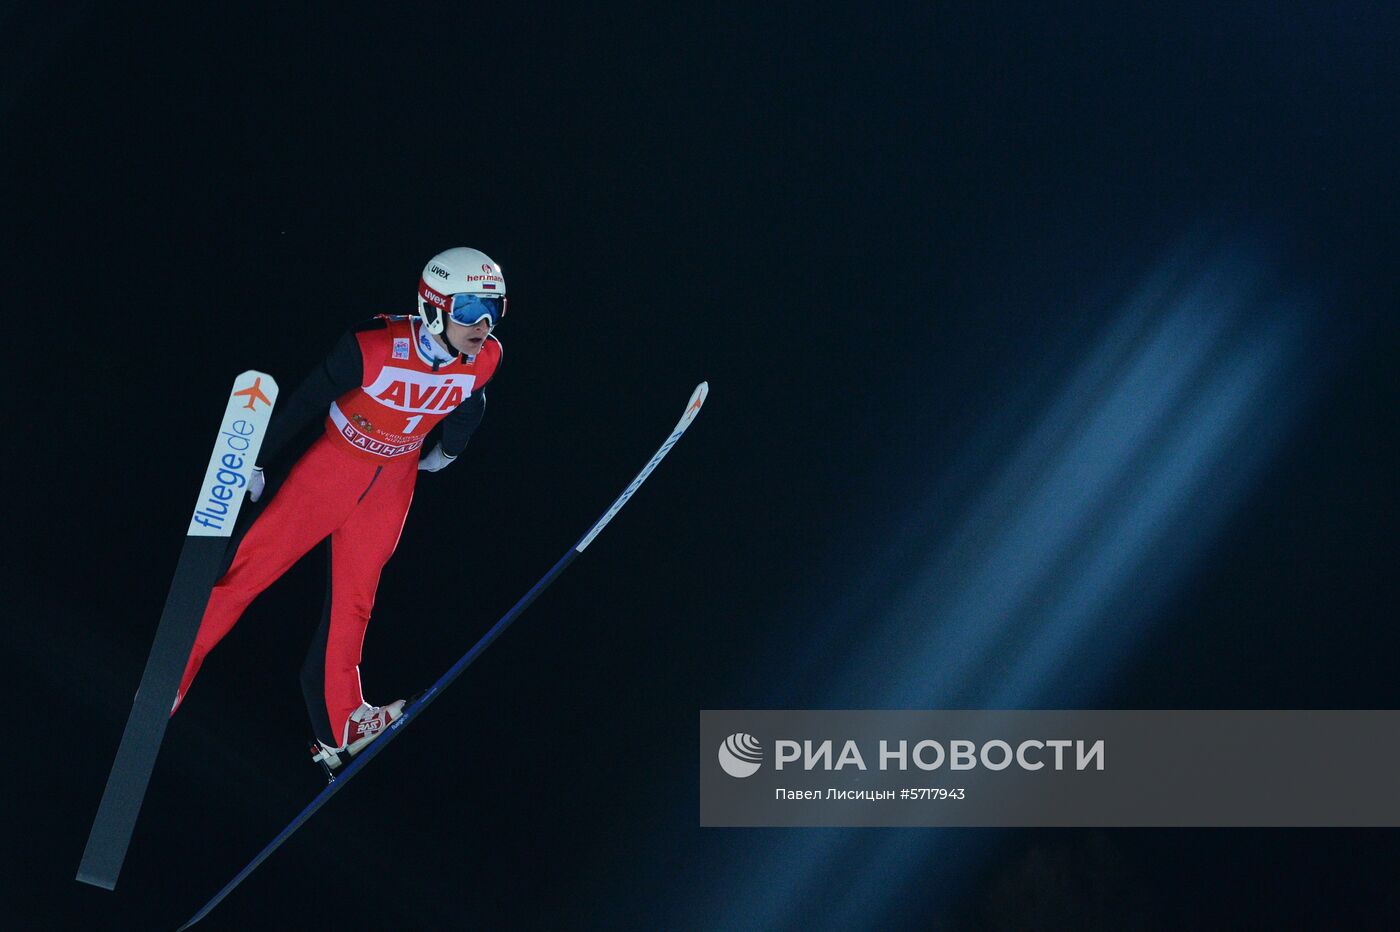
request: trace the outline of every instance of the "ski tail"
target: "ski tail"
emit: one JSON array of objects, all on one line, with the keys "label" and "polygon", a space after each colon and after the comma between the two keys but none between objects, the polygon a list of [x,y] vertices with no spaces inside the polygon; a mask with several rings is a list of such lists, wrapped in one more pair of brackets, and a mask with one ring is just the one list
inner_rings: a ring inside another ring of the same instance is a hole
[{"label": "ski tail", "polygon": [[663,444],[606,512],[500,620],[436,682],[406,707],[402,716],[393,722],[384,733],[353,758],[312,801],[260,852],[179,930],[188,929],[206,916],[375,756],[379,753],[509,627],[529,606],[597,536],[632,496],[680,438],[697,416],[708,393],[708,383],[702,382],[694,391],[681,419]]}]

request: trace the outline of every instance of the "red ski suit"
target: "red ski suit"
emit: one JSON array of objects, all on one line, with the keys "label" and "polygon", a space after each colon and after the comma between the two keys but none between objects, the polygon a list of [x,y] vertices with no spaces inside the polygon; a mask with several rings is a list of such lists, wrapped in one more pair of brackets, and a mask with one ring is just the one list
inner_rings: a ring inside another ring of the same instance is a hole
[{"label": "red ski suit", "polygon": [[313,547],[330,537],[330,579],[328,626],[323,624],[324,660],[323,678],[325,711],[332,734],[316,736],[343,746],[347,719],[363,702],[359,673],[362,645],[382,568],[394,551],[412,498],[424,434],[489,381],[501,358],[500,344],[489,338],[473,360],[433,364],[414,341],[425,337],[411,318],[388,318],[384,327],[355,334],[364,361],[361,383],[332,402],[323,433],[296,463],[279,490],[244,535],[226,572],[214,586],[176,701],[177,709],[209,651],[227,634],[250,603]]}]

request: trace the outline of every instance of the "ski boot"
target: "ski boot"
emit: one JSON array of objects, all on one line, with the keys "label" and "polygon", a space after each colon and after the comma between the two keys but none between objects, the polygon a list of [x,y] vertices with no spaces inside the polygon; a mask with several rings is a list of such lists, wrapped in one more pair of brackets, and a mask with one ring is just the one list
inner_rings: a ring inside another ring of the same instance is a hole
[{"label": "ski boot", "polygon": [[376,707],[365,703],[351,715],[347,722],[341,747],[330,747],[313,739],[309,749],[313,761],[321,766],[329,781],[333,781],[338,773],[364,748],[383,733],[391,723],[402,716],[405,700],[398,700],[383,707]]}]

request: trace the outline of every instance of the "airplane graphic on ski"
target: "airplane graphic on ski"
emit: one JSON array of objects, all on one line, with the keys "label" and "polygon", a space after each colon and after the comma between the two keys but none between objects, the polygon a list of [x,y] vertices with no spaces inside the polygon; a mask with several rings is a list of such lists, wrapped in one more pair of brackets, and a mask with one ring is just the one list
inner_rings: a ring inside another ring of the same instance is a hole
[{"label": "airplane graphic on ski", "polygon": [[252,386],[246,389],[233,392],[235,397],[248,397],[247,405],[242,406],[250,410],[255,410],[255,402],[260,400],[271,407],[271,402],[263,392],[260,387],[261,378],[260,377],[255,380]]}]

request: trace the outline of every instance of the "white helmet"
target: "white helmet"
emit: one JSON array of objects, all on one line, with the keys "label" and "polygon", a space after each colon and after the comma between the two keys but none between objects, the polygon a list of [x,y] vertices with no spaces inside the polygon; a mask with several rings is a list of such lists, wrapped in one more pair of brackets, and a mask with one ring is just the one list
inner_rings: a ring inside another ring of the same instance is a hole
[{"label": "white helmet", "polygon": [[500,267],[488,256],[475,248],[455,247],[440,253],[432,258],[424,268],[419,285],[418,308],[420,318],[431,333],[440,335],[445,325],[444,311],[458,322],[468,325],[487,319],[492,330],[506,312],[506,286]]}]

